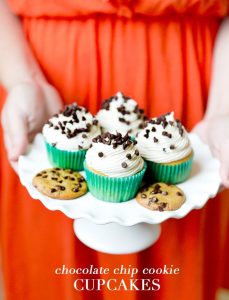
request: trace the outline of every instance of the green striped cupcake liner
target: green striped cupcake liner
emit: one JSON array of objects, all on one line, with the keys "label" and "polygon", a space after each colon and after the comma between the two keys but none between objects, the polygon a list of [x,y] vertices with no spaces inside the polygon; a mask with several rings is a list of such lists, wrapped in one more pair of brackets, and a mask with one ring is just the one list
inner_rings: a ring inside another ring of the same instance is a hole
[{"label": "green striped cupcake liner", "polygon": [[146,162],[144,162],[144,166],[142,170],[136,174],[126,177],[113,177],[103,176],[93,172],[87,167],[85,161],[84,168],[86,176],[86,180],[90,191],[92,195],[101,200],[108,202],[119,203],[127,201],[135,197],[137,193],[141,183],[146,170],[147,166]]},{"label": "green striped cupcake liner", "polygon": [[192,155],[188,160],[177,164],[171,165],[167,164],[157,163],[150,161],[146,161],[148,166],[145,178],[147,182],[163,182],[173,184],[177,184],[182,182],[186,180],[189,176],[191,171],[193,159]]},{"label": "green striped cupcake liner", "polygon": [[48,156],[49,161],[53,166],[62,168],[67,169],[71,169],[75,171],[82,171],[85,158],[86,150],[67,151],[58,149],[50,144],[46,142],[46,148]]}]

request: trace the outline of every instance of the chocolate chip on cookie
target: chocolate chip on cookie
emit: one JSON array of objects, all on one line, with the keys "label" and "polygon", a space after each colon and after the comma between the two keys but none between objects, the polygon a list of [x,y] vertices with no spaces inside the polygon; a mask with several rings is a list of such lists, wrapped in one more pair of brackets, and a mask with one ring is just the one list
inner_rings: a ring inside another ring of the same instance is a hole
[{"label": "chocolate chip on cookie", "polygon": [[83,176],[78,173],[71,170],[67,170],[58,168],[54,168],[50,169],[44,170],[35,175],[32,181],[33,185],[38,191],[47,196],[54,199],[61,199],[68,200],[77,198],[83,195],[87,192],[87,185],[85,180]]},{"label": "chocolate chip on cookie", "polygon": [[181,207],[185,200],[185,196],[182,190],[176,186],[163,183],[159,182],[161,183],[156,183],[142,188],[137,195],[136,199],[139,204],[151,210],[157,210],[161,212],[166,211],[171,211],[179,209]]}]

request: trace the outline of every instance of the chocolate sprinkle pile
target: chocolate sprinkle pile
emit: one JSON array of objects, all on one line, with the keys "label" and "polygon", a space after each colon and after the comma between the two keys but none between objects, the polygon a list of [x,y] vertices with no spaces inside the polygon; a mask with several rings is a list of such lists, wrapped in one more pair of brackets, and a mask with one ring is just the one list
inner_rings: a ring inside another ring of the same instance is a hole
[{"label": "chocolate sprinkle pile", "polygon": [[76,136],[81,133],[85,133],[82,135],[83,138],[87,138],[86,132],[90,132],[92,125],[96,126],[99,122],[95,119],[91,122],[86,123],[87,119],[84,115],[81,120],[85,122],[85,127],[83,127],[75,129],[69,129],[66,124],[70,124],[72,125],[75,123],[79,123],[80,121],[78,116],[78,112],[88,113],[88,110],[84,108],[79,106],[75,103],[72,104],[67,106],[66,106],[62,112],[53,116],[54,117],[58,118],[60,114],[62,114],[66,117],[72,118],[68,121],[58,121],[58,125],[53,126],[55,125],[49,120],[46,124],[50,126],[48,127],[52,127],[56,130],[60,130],[62,134],[65,134],[69,140],[70,139],[76,137]]},{"label": "chocolate sprinkle pile", "polygon": [[[167,113],[158,117],[159,118],[152,119],[148,121],[145,123],[145,127],[149,126],[147,125],[149,124],[156,125],[160,125],[163,127],[162,136],[164,136],[170,139],[172,138],[172,134],[165,130],[168,126],[168,125],[177,127],[180,135],[182,137],[184,133],[184,128],[180,121],[178,119],[174,122],[175,121],[167,121],[166,117],[172,113],[169,113],[171,112]],[[149,137],[150,139],[150,131],[152,132],[156,132],[156,128],[157,127],[153,126],[152,127],[149,131],[148,127],[145,131],[144,137],[148,139]],[[170,150],[174,150],[176,148],[175,145],[171,144],[169,147]],[[153,137],[153,141],[154,143],[158,143],[159,141],[159,139],[155,137]],[[166,152],[166,148],[162,148],[163,151]]]},{"label": "chocolate sprinkle pile", "polygon": [[[124,136],[121,135],[121,133],[113,134],[112,134],[108,132],[102,134],[97,136],[98,137],[93,138],[92,142],[95,143],[101,143],[106,145],[110,145],[115,149],[120,146],[122,146],[123,150],[124,150],[130,146],[131,145],[136,145],[137,143],[136,141],[132,141],[129,135],[127,134]],[[136,148],[133,155],[130,154],[132,153],[127,153],[126,156],[127,159],[130,160],[135,156],[139,156],[140,154],[138,150]],[[128,167],[128,163],[126,162],[122,162],[121,164],[122,168],[126,168]],[[98,155],[101,159],[104,155],[104,153],[102,152],[98,152]]]},{"label": "chocolate sprinkle pile", "polygon": [[[119,121],[127,125],[130,125],[130,121],[129,121],[125,119],[125,115],[130,115],[131,113],[135,113],[138,117],[138,119],[142,120],[142,122],[139,126],[139,130],[140,129],[144,128],[144,121],[148,119],[147,118],[144,114],[144,110],[139,108],[139,107],[137,104],[134,109],[135,110],[130,111],[123,105],[119,105],[121,106],[117,107],[117,111],[123,116],[119,117]],[[101,110],[102,109],[109,111],[110,110],[110,106],[113,101],[117,101],[118,100],[118,96],[116,95],[114,96],[112,96],[104,101],[101,106]],[[128,103],[129,100],[132,100],[131,97],[125,95],[121,93],[124,103]]]},{"label": "chocolate sprinkle pile", "polygon": [[93,138],[93,143],[101,143],[107,145],[112,145],[113,149],[117,148],[118,146],[122,146],[124,150],[128,147],[133,144],[135,145],[137,143],[136,141],[132,141],[129,135],[127,134],[124,136],[121,135],[121,133],[113,134],[107,132],[102,134],[97,136],[98,137]]}]

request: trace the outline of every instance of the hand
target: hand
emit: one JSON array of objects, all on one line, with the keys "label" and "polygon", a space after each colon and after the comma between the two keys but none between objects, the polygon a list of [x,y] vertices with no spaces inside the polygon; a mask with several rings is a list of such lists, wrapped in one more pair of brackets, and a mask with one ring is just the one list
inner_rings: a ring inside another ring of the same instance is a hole
[{"label": "hand", "polygon": [[203,141],[208,144],[210,148],[213,155],[219,159],[220,163],[220,174],[222,183],[225,187],[229,188],[229,115],[224,115],[226,116],[220,115],[222,116],[217,116],[210,119],[201,121],[194,129],[193,131],[200,136]]},{"label": "hand", "polygon": [[21,154],[24,154],[28,145],[33,139],[36,134],[41,130],[43,125],[48,118],[59,111],[61,109],[62,105],[60,97],[57,91],[50,85],[47,82],[43,81],[38,84],[33,82],[23,83],[18,84],[9,91],[5,104],[2,111],[2,123],[4,134],[5,145],[8,153],[8,156],[11,162],[16,162]]}]

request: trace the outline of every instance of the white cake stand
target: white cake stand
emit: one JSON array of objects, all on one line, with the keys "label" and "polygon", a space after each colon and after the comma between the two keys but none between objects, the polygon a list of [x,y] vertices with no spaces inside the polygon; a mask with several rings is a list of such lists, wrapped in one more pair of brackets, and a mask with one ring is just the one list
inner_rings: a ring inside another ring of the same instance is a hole
[{"label": "white cake stand", "polygon": [[36,137],[27,154],[20,157],[18,167],[19,175],[21,182],[26,188],[32,198],[40,200],[47,209],[52,210],[59,210],[64,213],[67,217],[74,219],[74,231],[77,237],[85,244],[93,249],[106,253],[117,254],[126,254],[140,251],[154,244],[160,235],[160,223],[170,218],[182,218],[188,214],[192,209],[199,209],[203,207],[209,199],[214,197],[217,193],[220,185],[219,168],[219,164],[218,160],[213,158],[207,145],[203,144],[199,138],[194,134],[190,134],[190,137],[194,151],[194,162],[192,172],[190,178],[185,182],[178,185],[186,194],[186,201],[179,210],[171,212],[153,212],[139,205],[135,199],[122,203],[108,203],[97,199],[89,193],[75,200],[55,200],[43,195],[32,186],[32,179],[35,174],[42,170],[51,166],[47,158],[43,137],[40,133]]}]

